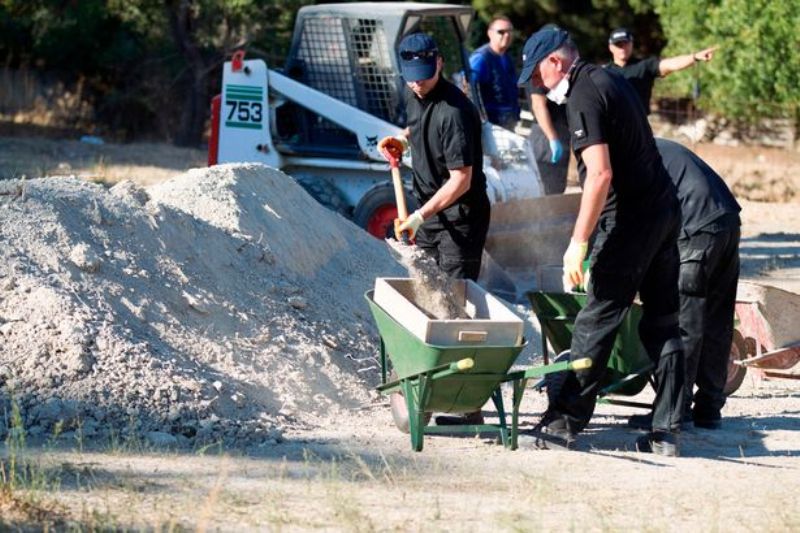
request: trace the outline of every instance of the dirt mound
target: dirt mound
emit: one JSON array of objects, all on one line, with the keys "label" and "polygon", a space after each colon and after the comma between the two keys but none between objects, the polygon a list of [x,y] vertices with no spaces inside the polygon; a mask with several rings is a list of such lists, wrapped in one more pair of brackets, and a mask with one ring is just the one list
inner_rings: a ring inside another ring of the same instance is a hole
[{"label": "dirt mound", "polygon": [[287,175],[260,165],[228,165],[192,171],[146,190],[127,182],[108,189],[73,178],[0,181],[0,383],[0,398],[8,405],[12,396],[20,406],[30,434],[49,434],[56,427],[99,439],[112,432],[142,436],[158,444],[222,441],[228,445],[247,446],[280,438],[282,428],[315,425],[334,418],[339,410],[356,408],[373,400],[365,375],[374,381],[377,337],[362,295],[378,277],[403,273],[384,245],[358,230],[351,223],[320,206]]}]

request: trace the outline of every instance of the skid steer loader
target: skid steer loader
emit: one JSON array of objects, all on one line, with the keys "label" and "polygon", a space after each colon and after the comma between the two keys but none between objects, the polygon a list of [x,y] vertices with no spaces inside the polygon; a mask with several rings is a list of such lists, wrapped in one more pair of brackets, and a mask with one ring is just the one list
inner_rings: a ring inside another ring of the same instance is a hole
[{"label": "skid steer loader", "polygon": [[[282,71],[271,69],[260,59],[245,60],[241,52],[224,64],[222,93],[212,101],[212,129],[209,145],[209,165],[228,162],[261,162],[292,175],[317,201],[346,217],[376,237],[385,238],[397,213],[389,167],[375,146],[382,137],[399,133],[406,121],[396,47],[406,34],[422,31],[433,35],[445,60],[443,75],[463,89],[482,111],[476,88],[470,83],[469,64],[465,43],[474,14],[470,6],[403,2],[308,5],[298,11],[290,52]],[[577,195],[545,197],[530,144],[524,137],[484,121],[483,127],[484,163],[489,198],[492,203],[492,219],[486,249],[508,273],[530,285],[536,265],[559,263],[577,212]],[[410,154],[402,163],[409,211],[417,207],[410,193]]]}]

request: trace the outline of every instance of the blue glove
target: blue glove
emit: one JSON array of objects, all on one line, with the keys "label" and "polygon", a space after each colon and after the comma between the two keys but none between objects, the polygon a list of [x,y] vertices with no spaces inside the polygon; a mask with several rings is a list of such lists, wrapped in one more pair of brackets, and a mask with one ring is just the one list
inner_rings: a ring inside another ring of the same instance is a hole
[{"label": "blue glove", "polygon": [[551,157],[550,162],[553,164],[557,163],[561,158],[563,154],[563,147],[561,142],[557,139],[553,139],[549,141],[551,153]]}]

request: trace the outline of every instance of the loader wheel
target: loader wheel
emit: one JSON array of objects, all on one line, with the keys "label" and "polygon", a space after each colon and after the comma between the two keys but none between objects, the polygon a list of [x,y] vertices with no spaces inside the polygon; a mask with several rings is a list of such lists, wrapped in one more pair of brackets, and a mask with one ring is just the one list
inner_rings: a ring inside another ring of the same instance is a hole
[{"label": "loader wheel", "polygon": [[305,191],[319,203],[325,207],[341,215],[346,218],[350,219],[351,215],[351,209],[343,196],[335,186],[323,178],[302,177],[295,180],[305,189]]},{"label": "loader wheel", "polygon": [[741,334],[738,330],[734,330],[728,365],[728,373],[726,382],[723,391],[726,396],[733,394],[742,384],[746,374],[747,367],[736,365],[733,361],[746,359],[747,355],[747,351],[746,344]]},{"label": "loader wheel", "polygon": [[[410,430],[409,423],[408,411],[405,399],[401,392],[396,392],[389,395],[391,412],[393,420],[397,428],[403,433],[408,434]],[[426,412],[423,416],[423,427],[427,425],[430,421],[432,413]],[[396,373],[393,370],[388,377],[389,381],[393,381],[397,379]]]},{"label": "loader wheel", "polygon": [[[391,237],[393,230],[393,222],[397,215],[393,184],[389,182],[372,188],[360,200],[354,211],[353,222],[375,237],[382,239]],[[418,208],[417,202],[406,189],[405,194],[408,211],[412,212]]]}]

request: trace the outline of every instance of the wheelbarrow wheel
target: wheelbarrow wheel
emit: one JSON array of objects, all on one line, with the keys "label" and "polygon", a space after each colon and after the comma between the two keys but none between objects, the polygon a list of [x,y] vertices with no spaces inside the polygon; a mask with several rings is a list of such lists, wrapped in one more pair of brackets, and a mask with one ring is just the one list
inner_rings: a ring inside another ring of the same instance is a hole
[{"label": "wheelbarrow wheel", "polygon": [[[397,428],[407,435],[410,431],[408,411],[405,398],[401,392],[396,392],[389,395],[391,412],[393,420]],[[423,427],[427,425],[430,421],[432,413],[426,412],[423,417]],[[393,381],[397,379],[396,373],[392,371],[389,377],[389,381]]]},{"label": "wheelbarrow wheel", "polygon": [[747,348],[743,337],[738,330],[734,330],[729,359],[728,364],[728,371],[726,383],[723,390],[724,393],[727,397],[737,391],[743,382],[746,374],[747,368],[733,363],[738,360],[744,360],[747,356]]},{"label": "wheelbarrow wheel", "polygon": [[[553,405],[561,390],[567,378],[568,372],[553,372],[544,376],[544,386],[547,392],[548,400],[549,405]],[[551,362],[554,363],[569,361],[571,354],[569,350],[564,350]]]}]

